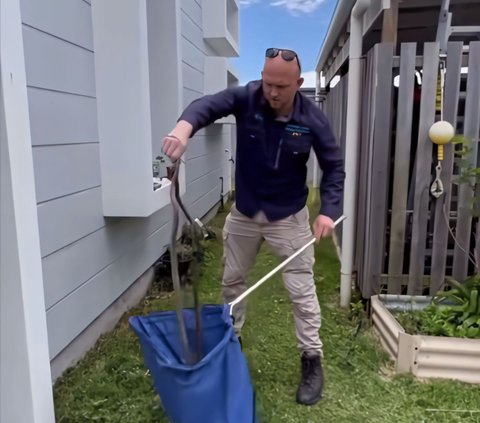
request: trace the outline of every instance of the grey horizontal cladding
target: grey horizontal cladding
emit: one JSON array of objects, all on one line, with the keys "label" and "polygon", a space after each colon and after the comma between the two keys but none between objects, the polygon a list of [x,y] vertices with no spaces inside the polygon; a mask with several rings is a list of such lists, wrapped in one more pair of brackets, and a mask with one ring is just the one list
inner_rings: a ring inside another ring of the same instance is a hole
[{"label": "grey horizontal cladding", "polygon": [[188,161],[186,169],[186,180],[187,184],[192,182],[209,172],[215,169],[221,168],[225,158],[225,154],[220,147],[215,153],[195,158]]},{"label": "grey horizontal cladding", "polygon": [[[107,219],[108,224],[43,259],[42,263],[46,306],[47,310],[88,281],[105,268],[117,260],[130,249],[131,245],[138,245],[156,231],[170,221],[171,215],[170,208],[164,208],[148,218],[111,218]],[[164,249],[168,245],[169,237],[162,238],[156,247],[157,255],[161,255],[159,248]],[[64,209],[64,213],[68,213],[68,209]]]},{"label": "grey horizontal cladding", "polygon": [[49,339],[50,358],[52,359],[74,339],[114,301],[142,274],[149,268],[164,251],[163,246],[167,242],[170,235],[170,225],[164,225],[147,238],[135,244],[128,244],[128,250],[117,260],[106,267],[92,278],[47,311],[47,324]]},{"label": "grey horizontal cladding", "polygon": [[192,204],[188,206],[192,215],[202,217],[206,215],[220,200],[220,182],[208,192],[204,194]]},{"label": "grey horizontal cladding", "polygon": [[95,97],[94,67],[94,54],[87,50],[24,25],[23,30],[27,85],[42,88]]},{"label": "grey horizontal cladding", "polygon": [[197,26],[190,18],[186,13],[182,11],[181,16],[181,34],[186,38],[192,42],[198,49],[204,53],[207,53],[207,49],[206,49],[204,40],[203,39],[203,33],[202,29]]},{"label": "grey horizontal cladding", "polygon": [[184,62],[182,62],[183,83],[184,87],[196,91],[204,93],[204,74],[198,70],[192,67]]},{"label": "grey horizontal cladding", "polygon": [[91,9],[90,5],[81,0],[21,0],[21,11],[23,23],[88,49],[93,51],[93,36],[91,14]]},{"label": "grey horizontal cladding", "polygon": [[96,102],[95,98],[82,96],[37,88],[29,87],[27,91],[28,97],[32,143],[34,145],[63,144],[91,142],[98,140],[98,133],[96,109]]},{"label": "grey horizontal cladding", "polygon": [[223,168],[216,168],[208,173],[193,181],[189,184],[187,186],[186,194],[184,200],[185,205],[189,208],[197,201],[207,193],[220,184],[220,178],[223,174]]},{"label": "grey horizontal cladding", "polygon": [[[217,137],[213,137],[208,135],[204,135],[202,136],[196,136],[190,140],[186,153],[187,167],[190,160],[206,155],[213,154],[223,147],[222,140]],[[223,126],[221,125],[211,125],[214,126]]]},{"label": "grey horizontal cladding", "polygon": [[98,144],[75,144],[73,145],[49,146],[39,146],[33,147],[33,157],[35,176],[37,202],[42,202],[98,186],[101,184],[99,157],[99,148]]},{"label": "grey horizontal cladding", "polygon": [[195,100],[203,96],[204,95],[198,92],[184,87],[183,92],[183,106],[185,107]]},{"label": "grey horizontal cladding", "polygon": [[182,0],[181,3],[181,8],[188,16],[188,17],[200,27],[202,27],[202,9],[200,5],[194,0]]},{"label": "grey horizontal cladding", "polygon": [[98,187],[43,203],[38,206],[38,220],[40,236],[41,254],[44,257],[54,252],[101,228],[105,225],[105,219],[102,213],[102,205],[101,188]]},{"label": "grey horizontal cladding", "polygon": [[199,136],[204,136],[208,135],[207,132],[207,128],[202,128],[198,130],[194,137]]},{"label": "grey horizontal cladding", "polygon": [[181,42],[182,60],[203,73],[204,69],[204,63],[205,57],[204,53],[200,50],[189,40],[184,36],[182,36]]}]

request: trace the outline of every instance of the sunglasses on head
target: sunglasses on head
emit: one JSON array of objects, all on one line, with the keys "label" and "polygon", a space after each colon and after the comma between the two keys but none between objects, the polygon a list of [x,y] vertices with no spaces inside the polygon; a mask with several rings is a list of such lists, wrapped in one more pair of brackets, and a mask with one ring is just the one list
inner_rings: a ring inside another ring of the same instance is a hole
[{"label": "sunglasses on head", "polygon": [[278,56],[280,54],[283,59],[288,62],[293,61],[295,58],[297,62],[300,70],[301,70],[301,67],[300,63],[299,58],[296,52],[292,50],[286,49],[272,48],[268,48],[265,53],[265,57],[270,58],[274,58]]}]

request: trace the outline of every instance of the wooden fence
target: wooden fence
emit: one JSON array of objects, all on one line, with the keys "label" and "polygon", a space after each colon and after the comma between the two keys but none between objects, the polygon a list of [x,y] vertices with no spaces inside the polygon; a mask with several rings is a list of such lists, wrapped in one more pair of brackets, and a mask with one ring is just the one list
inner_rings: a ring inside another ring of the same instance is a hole
[{"label": "wooden fence", "polygon": [[[461,170],[460,161],[467,160],[472,167],[480,167],[480,152],[478,148],[480,125],[480,42],[472,42],[466,47],[460,42],[450,42],[446,55],[440,55],[438,43],[406,43],[401,45],[400,56],[393,56],[393,46],[389,44],[378,44],[368,53],[364,63],[361,140],[358,182],[358,202],[355,265],[357,282],[365,299],[378,292],[418,294],[433,293],[443,288],[446,274],[461,281],[476,270],[471,260],[475,253],[475,238],[480,247],[480,225],[477,218],[471,214],[474,197],[480,198],[480,187],[457,182]],[[466,157],[459,154],[462,145],[447,144],[440,176],[446,192],[437,199],[430,195],[430,187],[435,175],[437,160],[437,148],[428,137],[428,130],[434,122],[441,119],[441,104],[443,104],[443,119],[449,121],[456,129],[456,133],[472,141],[470,154]],[[347,74],[329,93],[323,107],[341,144],[345,145],[344,135],[345,129]],[[441,68],[444,75],[443,103],[437,100]]]}]

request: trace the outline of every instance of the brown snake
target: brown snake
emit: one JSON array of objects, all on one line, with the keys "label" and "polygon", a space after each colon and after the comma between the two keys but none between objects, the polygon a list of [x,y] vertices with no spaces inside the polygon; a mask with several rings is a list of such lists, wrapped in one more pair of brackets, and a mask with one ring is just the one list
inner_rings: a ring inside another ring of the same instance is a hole
[{"label": "brown snake", "polygon": [[178,180],[181,160],[177,160],[169,170],[171,183],[170,195],[172,207],[172,213],[173,217],[170,248],[172,279],[176,295],[176,312],[178,321],[180,337],[186,363],[193,364],[199,361],[202,357],[202,339],[201,308],[199,300],[198,289],[196,281],[192,281],[195,315],[195,327],[196,349],[195,354],[190,350],[183,312],[185,295],[180,280],[178,266],[178,258],[176,249],[177,235],[179,223],[179,212],[181,210],[187,219],[191,227],[192,235],[192,254],[194,258],[199,251],[198,237],[195,228],[195,223],[183,204],[180,197]]}]

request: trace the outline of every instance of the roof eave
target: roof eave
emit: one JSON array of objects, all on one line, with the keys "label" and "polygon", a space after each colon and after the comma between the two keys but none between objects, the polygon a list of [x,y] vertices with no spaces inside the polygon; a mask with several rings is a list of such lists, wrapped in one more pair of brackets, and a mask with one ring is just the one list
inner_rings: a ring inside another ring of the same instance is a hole
[{"label": "roof eave", "polygon": [[323,69],[331,51],[336,44],[342,30],[347,22],[355,3],[355,0],[338,0],[337,4],[328,29],[327,33],[325,37],[317,59],[316,70],[318,73]]}]

